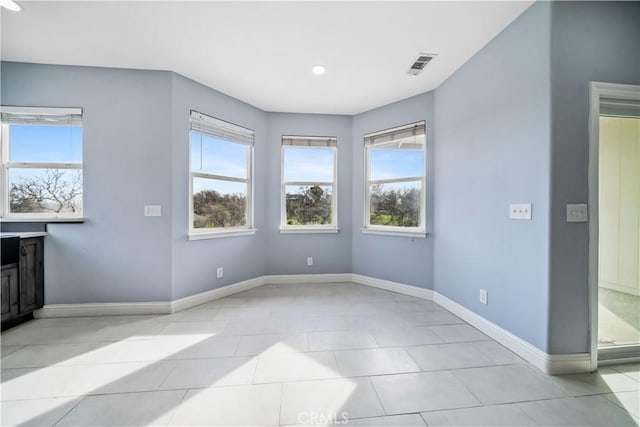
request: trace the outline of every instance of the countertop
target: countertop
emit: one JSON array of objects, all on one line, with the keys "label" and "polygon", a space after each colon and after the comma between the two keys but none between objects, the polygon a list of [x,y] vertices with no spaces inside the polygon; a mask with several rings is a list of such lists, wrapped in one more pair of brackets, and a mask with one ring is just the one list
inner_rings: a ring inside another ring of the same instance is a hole
[{"label": "countertop", "polygon": [[49,234],[46,232],[0,232],[0,238],[18,237],[21,238],[42,237],[46,236]]}]

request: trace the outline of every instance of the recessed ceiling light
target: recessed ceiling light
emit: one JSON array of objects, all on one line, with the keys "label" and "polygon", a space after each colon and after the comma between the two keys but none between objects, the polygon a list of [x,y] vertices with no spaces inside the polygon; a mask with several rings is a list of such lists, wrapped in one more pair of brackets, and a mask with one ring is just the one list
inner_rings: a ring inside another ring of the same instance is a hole
[{"label": "recessed ceiling light", "polygon": [[0,0],[0,7],[6,8],[6,9],[17,12],[17,11],[21,11],[21,8],[19,4],[18,4],[13,0]]},{"label": "recessed ceiling light", "polygon": [[326,67],[320,64],[319,64],[312,66],[312,72],[317,75],[321,75],[325,73],[326,69]]}]

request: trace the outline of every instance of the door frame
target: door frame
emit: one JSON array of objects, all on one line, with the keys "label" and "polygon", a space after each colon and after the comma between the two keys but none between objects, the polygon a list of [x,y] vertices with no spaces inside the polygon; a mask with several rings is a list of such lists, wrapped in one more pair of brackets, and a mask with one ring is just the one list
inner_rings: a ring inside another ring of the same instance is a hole
[{"label": "door frame", "polygon": [[599,273],[598,269],[599,265],[599,164],[599,130],[600,102],[602,98],[626,100],[640,100],[640,86],[591,81],[589,86],[590,102],[589,127],[589,159],[588,172],[589,202],[588,206],[589,212],[589,322],[591,370],[596,370],[598,366],[598,314],[599,290],[598,285]]}]

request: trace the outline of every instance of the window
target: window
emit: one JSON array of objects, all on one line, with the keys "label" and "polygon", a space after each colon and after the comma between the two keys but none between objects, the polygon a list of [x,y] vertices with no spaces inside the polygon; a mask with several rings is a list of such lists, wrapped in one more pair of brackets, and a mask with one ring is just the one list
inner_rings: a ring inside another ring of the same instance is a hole
[{"label": "window", "polygon": [[337,187],[336,176],[337,154],[337,139],[330,137],[304,137],[284,136],[282,140],[282,185],[281,232],[306,232],[337,231]]},{"label": "window", "polygon": [[192,111],[190,131],[190,178],[191,184],[190,235],[195,236],[216,233],[252,234],[252,164],[254,135],[253,131]]},{"label": "window", "polygon": [[425,234],[425,122],[420,122],[393,129],[366,135],[364,139],[366,163],[366,187],[364,232],[414,233]]},{"label": "window", "polygon": [[1,132],[2,150],[2,215],[5,219],[28,220],[70,220],[82,218],[83,190],[82,135],[82,109],[11,107],[2,106],[0,110],[2,126]]}]

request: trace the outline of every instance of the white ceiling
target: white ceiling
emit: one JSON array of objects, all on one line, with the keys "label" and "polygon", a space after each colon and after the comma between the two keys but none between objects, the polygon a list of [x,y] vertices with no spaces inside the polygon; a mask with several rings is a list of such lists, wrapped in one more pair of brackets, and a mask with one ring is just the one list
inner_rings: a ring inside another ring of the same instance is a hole
[{"label": "white ceiling", "polygon": [[[396,2],[178,2],[156,1],[131,2],[115,1],[99,2],[19,1],[24,11],[17,13],[2,11],[2,60],[14,61],[143,69],[171,70],[267,111],[315,113],[354,114],[433,89],[439,85],[527,8],[533,2]],[[420,52],[438,54],[421,75],[412,78],[405,73]],[[324,64],[328,71],[322,76],[314,76],[309,69],[316,63]]]}]

